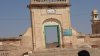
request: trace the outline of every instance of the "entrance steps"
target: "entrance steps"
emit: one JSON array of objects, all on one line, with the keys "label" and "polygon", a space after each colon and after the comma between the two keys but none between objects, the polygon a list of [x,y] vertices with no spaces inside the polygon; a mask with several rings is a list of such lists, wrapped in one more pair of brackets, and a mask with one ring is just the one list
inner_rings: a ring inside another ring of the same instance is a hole
[{"label": "entrance steps", "polygon": [[78,56],[78,53],[83,50],[86,50],[90,55],[91,56],[100,56],[100,48],[95,49],[97,48],[83,48],[75,49],[61,48],[55,48],[51,49],[45,49],[41,50],[33,51],[33,53],[27,55],[30,56]]},{"label": "entrance steps", "polygon": [[[52,49],[45,49],[32,52],[34,53],[29,56],[63,56],[72,55],[72,54],[76,55],[75,52],[76,54],[76,50],[63,48],[52,48],[54,49],[50,48]],[[70,52],[71,51],[73,52]]]}]

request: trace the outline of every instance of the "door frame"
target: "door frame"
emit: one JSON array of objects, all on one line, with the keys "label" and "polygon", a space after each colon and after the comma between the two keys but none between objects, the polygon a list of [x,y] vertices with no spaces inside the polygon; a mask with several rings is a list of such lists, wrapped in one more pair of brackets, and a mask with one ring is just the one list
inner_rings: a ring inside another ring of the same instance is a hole
[{"label": "door frame", "polygon": [[59,25],[46,25],[44,26],[45,38],[45,47],[47,47],[46,42],[46,32],[45,28],[48,27],[57,27],[57,38],[58,42],[57,40],[59,48],[60,46],[60,30]]}]

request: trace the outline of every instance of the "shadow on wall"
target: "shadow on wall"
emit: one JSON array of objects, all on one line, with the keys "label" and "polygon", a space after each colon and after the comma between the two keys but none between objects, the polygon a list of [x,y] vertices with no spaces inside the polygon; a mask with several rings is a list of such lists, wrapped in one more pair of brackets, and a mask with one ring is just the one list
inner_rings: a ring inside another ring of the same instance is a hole
[{"label": "shadow on wall", "polygon": [[90,56],[89,52],[85,50],[81,50],[83,51],[78,52],[78,56]]}]

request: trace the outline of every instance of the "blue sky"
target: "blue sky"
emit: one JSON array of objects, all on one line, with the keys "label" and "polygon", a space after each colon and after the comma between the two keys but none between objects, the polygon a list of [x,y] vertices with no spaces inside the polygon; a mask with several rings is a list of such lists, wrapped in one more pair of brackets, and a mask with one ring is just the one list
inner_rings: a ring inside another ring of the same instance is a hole
[{"label": "blue sky", "polygon": [[[72,4],[71,9],[71,19],[73,27],[75,28],[80,32],[87,34],[91,33],[91,11],[94,9],[96,9],[100,11],[100,5],[99,7],[100,3],[100,0],[71,0],[71,6]],[[100,12],[99,11],[99,13],[100,13]]]},{"label": "blue sky", "polygon": [[[30,25],[30,16],[29,9],[27,7],[28,3],[29,5],[29,0],[0,0],[0,37],[13,36],[17,36],[22,33],[24,33],[26,30]],[[71,0],[71,21],[72,25],[77,31],[88,34],[89,33],[91,33],[91,20],[90,22],[91,18],[91,11],[95,8],[99,10],[100,12],[100,5],[99,7],[100,3],[100,0]]]}]

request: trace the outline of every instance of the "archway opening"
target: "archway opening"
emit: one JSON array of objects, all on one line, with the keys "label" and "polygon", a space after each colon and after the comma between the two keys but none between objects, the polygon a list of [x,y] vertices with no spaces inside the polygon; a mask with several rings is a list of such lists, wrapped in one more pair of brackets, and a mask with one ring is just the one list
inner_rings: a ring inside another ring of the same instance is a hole
[{"label": "archway opening", "polygon": [[45,35],[45,40],[46,48],[53,48],[60,47],[60,38],[59,29],[59,25],[46,25],[45,27],[44,25]]},{"label": "archway opening", "polygon": [[79,52],[78,55],[79,56],[90,56],[89,52],[85,50],[83,50]]}]

